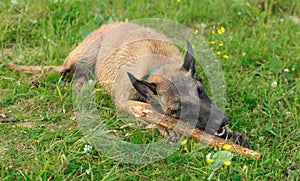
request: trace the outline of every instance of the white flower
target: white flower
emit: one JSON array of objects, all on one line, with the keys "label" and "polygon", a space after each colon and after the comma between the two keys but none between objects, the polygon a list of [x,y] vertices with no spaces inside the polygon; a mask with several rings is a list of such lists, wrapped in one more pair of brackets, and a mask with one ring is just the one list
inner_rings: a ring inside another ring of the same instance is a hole
[{"label": "white flower", "polygon": [[15,5],[18,5],[18,1],[16,0],[11,0],[11,3]]},{"label": "white flower", "polygon": [[289,72],[289,70],[290,69],[286,68],[285,67],[284,72]]},{"label": "white flower", "polygon": [[28,11],[29,9],[29,5],[27,3],[25,6],[25,11]]},{"label": "white flower", "polygon": [[90,152],[92,150],[92,146],[90,145],[85,145],[84,150],[84,154],[86,152]]},{"label": "white flower", "polygon": [[33,24],[36,24],[38,21],[35,19],[31,20],[32,25]]},{"label": "white flower", "polygon": [[211,157],[211,153],[209,153],[206,155],[206,159],[207,157],[208,159]]},{"label": "white flower", "polygon": [[91,172],[91,168],[90,168],[86,170],[86,173],[88,176]]},{"label": "white flower", "polygon": [[272,82],[271,86],[274,88],[278,86],[276,85],[278,85],[276,81]]},{"label": "white flower", "polygon": [[206,24],[202,23],[200,25],[201,29],[204,29],[208,26]]},{"label": "white flower", "polygon": [[286,115],[291,115],[291,112],[286,112]]}]

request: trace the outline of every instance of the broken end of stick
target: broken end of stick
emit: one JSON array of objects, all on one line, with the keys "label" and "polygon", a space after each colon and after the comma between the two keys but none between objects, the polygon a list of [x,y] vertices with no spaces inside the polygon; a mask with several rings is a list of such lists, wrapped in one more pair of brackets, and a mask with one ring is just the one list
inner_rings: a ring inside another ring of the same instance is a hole
[{"label": "broken end of stick", "polygon": [[240,155],[246,155],[248,157],[254,158],[258,160],[261,158],[261,154],[260,153],[250,149],[243,147],[239,145],[234,144],[234,146],[233,146],[235,151],[233,151]]}]

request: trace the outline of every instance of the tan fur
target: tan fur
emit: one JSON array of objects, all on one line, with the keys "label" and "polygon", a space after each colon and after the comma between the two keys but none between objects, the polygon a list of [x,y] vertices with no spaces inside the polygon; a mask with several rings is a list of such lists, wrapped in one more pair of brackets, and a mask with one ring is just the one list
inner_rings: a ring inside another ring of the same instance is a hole
[{"label": "tan fur", "polygon": [[[7,68],[13,70],[25,73],[39,73],[29,80],[33,83],[37,83],[39,78],[47,71],[51,68],[50,73],[55,72],[63,73],[67,71],[77,72],[80,75],[77,80],[81,85],[88,79],[83,76],[87,70],[93,71],[101,86],[108,92],[112,94],[116,104],[126,108],[126,100],[136,98],[136,91],[132,89],[133,87],[127,75],[127,72],[133,73],[137,78],[144,78],[149,72],[154,67],[161,64],[174,64],[174,66],[162,67],[156,72],[161,75],[170,74],[176,69],[176,74],[179,74],[178,69],[182,66],[183,58],[177,47],[165,36],[149,28],[143,27],[135,24],[122,22],[104,24],[98,29],[90,33],[65,59],[62,66],[53,66],[49,67],[35,66],[24,66],[8,65]],[[161,76],[151,76],[149,82],[155,82],[160,88],[165,82]],[[173,95],[166,95],[170,97]],[[167,100],[172,100],[168,98]]]},{"label": "tan fur", "polygon": [[101,35],[106,31],[110,29],[119,24],[120,23],[111,23],[109,24],[103,25],[98,29],[92,32],[67,56],[63,64],[64,68],[68,68],[73,65],[77,63],[82,59],[86,57],[90,58],[91,56],[87,54],[89,50],[87,50],[87,47],[97,50],[96,51],[91,53],[93,54],[91,55],[96,56],[98,52],[97,49],[99,48],[101,39]]},{"label": "tan fur", "polygon": [[[130,23],[113,23],[109,24],[103,25],[97,30],[96,30],[89,35],[68,55],[63,64],[64,69],[69,69],[83,71],[94,68],[94,72],[100,84],[106,91],[111,92],[117,105],[121,105],[126,108],[125,101],[134,97],[132,90],[132,86],[126,73],[128,72],[133,73],[137,78],[141,78],[148,74],[151,69],[157,65],[169,63],[178,63],[178,65],[173,68],[179,69],[179,65],[181,66],[183,59],[177,47],[165,36],[149,28]],[[154,78],[150,78],[150,82],[158,83],[162,81]],[[167,71],[173,72],[168,69],[163,71],[169,72]]]},{"label": "tan fur", "polygon": [[[117,74],[124,65],[131,61],[135,60],[139,57],[152,54],[165,56],[173,60],[181,61],[183,60],[178,50],[167,37],[156,32],[154,30],[129,23],[112,23],[110,24],[103,25],[97,30],[96,30],[89,35],[68,55],[63,64],[64,68],[67,69],[76,64],[80,63],[80,66],[86,66],[86,64],[95,63],[95,73],[100,84],[105,87],[107,91],[111,91],[111,84],[115,79]],[[152,67],[161,63],[156,61],[154,61],[153,66],[149,65],[149,70],[143,70],[147,75],[146,71],[150,71]],[[142,70],[142,67],[138,68]]]},{"label": "tan fur", "polygon": [[23,66],[11,64],[10,64],[5,67],[9,70],[12,70],[17,72],[21,72],[27,74],[40,74],[40,73],[52,71],[56,72],[60,72],[65,68],[62,66]]}]

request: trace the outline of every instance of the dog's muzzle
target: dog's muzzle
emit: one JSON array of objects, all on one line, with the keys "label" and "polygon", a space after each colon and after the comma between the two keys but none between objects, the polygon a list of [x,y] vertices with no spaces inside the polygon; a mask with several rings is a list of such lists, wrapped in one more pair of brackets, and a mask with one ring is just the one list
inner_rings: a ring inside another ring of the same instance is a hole
[{"label": "dog's muzzle", "polygon": [[222,127],[214,134],[219,137],[223,137],[227,135],[227,131],[225,126],[223,127]]}]

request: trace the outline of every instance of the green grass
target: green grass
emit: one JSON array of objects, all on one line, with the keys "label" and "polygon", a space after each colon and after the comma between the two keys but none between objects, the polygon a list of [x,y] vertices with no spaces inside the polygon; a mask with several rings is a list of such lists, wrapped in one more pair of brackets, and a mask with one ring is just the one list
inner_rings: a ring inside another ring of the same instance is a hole
[{"label": "green grass", "polygon": [[[57,1],[35,0],[31,1],[19,0],[17,6],[6,0],[0,2],[0,55],[0,111],[10,117],[19,118],[17,123],[0,123],[0,180],[147,180],[205,180],[211,172],[205,160],[205,154],[216,151],[212,148],[204,147],[191,140],[183,147],[166,159],[143,165],[126,164],[109,159],[94,149],[86,154],[83,150],[87,143],[77,126],[72,106],[72,83],[61,81],[56,78],[42,81],[42,85],[38,87],[30,86],[28,76],[5,70],[5,65],[9,63],[28,65],[60,65],[69,52],[73,50],[86,34],[101,24],[110,21],[119,21],[153,17],[170,19],[194,28],[200,28],[202,23],[208,25],[203,34],[208,42],[215,41],[214,50],[223,52],[219,59],[226,79],[227,103],[226,113],[230,119],[230,128],[241,132],[246,129],[252,149],[260,151],[263,157],[259,161],[241,156],[234,156],[231,167],[219,169],[212,180],[300,180],[299,172],[294,165],[300,166],[300,115],[300,78],[300,25],[288,17],[300,18],[300,2],[296,0],[269,0],[264,3],[264,11],[258,8],[259,3],[255,1],[232,0],[228,1],[206,0],[201,1],[183,0],[179,3],[175,0],[169,1],[158,0],[144,1],[123,0],[117,1],[98,1],[94,0],[80,1]],[[113,125],[118,119],[108,96],[100,91],[99,102],[104,109],[101,113],[117,130],[118,124]],[[226,29],[225,34],[213,36],[209,28],[218,24]],[[143,144],[141,131],[128,129],[128,132],[133,134],[132,141]],[[151,138],[158,133],[145,132]],[[270,85],[275,81],[279,84],[276,88]],[[223,54],[229,55],[228,59],[221,58]],[[220,41],[224,43],[223,47],[217,46]]]}]

